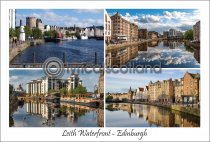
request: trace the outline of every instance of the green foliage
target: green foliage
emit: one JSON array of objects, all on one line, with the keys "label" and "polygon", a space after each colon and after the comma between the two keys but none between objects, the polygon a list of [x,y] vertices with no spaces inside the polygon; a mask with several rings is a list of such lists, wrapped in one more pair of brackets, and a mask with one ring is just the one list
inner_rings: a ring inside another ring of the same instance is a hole
[{"label": "green foliage", "polygon": [[108,95],[106,98],[106,101],[109,102],[113,100],[113,96]]},{"label": "green foliage", "polygon": [[39,28],[35,28],[33,29],[32,30],[32,36],[35,38],[33,39],[38,39],[42,38],[42,32]]},{"label": "green foliage", "polygon": [[32,31],[29,26],[25,26],[25,29],[24,27],[26,37],[32,36]]},{"label": "green foliage", "polygon": [[66,31],[66,37],[69,37],[70,35],[69,31]]},{"label": "green foliage", "polygon": [[67,88],[61,88],[59,91],[62,96],[63,94],[65,97],[68,93],[68,92]]},{"label": "green foliage", "polygon": [[9,38],[12,38],[16,36],[16,31],[14,29],[10,28],[9,31]]},{"label": "green foliage", "polygon": [[20,32],[20,28],[16,28],[15,31],[16,37],[19,38]]},{"label": "green foliage", "polygon": [[49,30],[51,31],[46,31],[44,32],[44,36],[52,38],[55,38],[57,34],[57,31],[53,30]]},{"label": "green foliage", "polygon": [[193,30],[191,29],[189,30],[187,30],[184,35],[184,39],[189,40],[193,40]]},{"label": "green foliage", "polygon": [[129,100],[126,98],[122,98],[122,99],[123,102],[127,102]]},{"label": "green foliage", "polygon": [[84,87],[81,85],[80,85],[73,90],[73,94],[83,94],[87,93],[87,91],[86,87]]},{"label": "green foliage", "polygon": [[80,37],[80,33],[78,32],[76,32],[75,35],[77,38]]}]

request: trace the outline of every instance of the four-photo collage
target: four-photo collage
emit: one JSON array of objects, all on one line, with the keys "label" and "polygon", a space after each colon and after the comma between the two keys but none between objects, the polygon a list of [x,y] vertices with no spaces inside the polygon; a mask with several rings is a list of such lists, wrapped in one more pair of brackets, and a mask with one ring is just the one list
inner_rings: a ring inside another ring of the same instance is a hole
[{"label": "four-photo collage", "polygon": [[202,99],[200,92],[200,9],[176,9],[9,9],[9,123],[9,127],[200,127],[200,103]]}]

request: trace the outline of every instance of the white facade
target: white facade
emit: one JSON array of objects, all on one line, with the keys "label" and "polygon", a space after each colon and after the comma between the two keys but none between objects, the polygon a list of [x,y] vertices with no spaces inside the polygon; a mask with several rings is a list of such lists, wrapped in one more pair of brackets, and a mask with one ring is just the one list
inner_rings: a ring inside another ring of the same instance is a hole
[{"label": "white facade", "polygon": [[174,29],[170,29],[169,32],[169,37],[176,37],[177,35],[177,31]]},{"label": "white facade", "polygon": [[44,30],[45,31],[50,31],[50,26],[49,25],[45,25]]},{"label": "white facade", "polygon": [[16,21],[16,10],[14,9],[9,9],[9,28],[15,29]]},{"label": "white facade", "polygon": [[80,85],[82,85],[82,82],[79,78],[77,74],[73,74],[67,79],[51,79],[47,77],[43,77],[42,79],[34,80],[26,84],[26,93],[28,94],[35,95],[46,94],[51,90],[58,90],[62,88],[67,88],[69,92],[72,89],[74,89]]},{"label": "white facade", "polygon": [[111,19],[106,10],[105,11],[105,34],[106,38],[112,39],[111,38]]},{"label": "white facade", "polygon": [[20,31],[19,40],[21,41],[25,41],[25,37],[24,26],[22,26],[20,27]]}]

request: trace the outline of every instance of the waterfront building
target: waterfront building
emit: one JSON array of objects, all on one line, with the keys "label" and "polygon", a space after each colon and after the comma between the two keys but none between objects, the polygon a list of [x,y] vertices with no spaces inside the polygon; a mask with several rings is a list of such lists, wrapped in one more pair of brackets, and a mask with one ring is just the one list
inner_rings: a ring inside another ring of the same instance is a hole
[{"label": "waterfront building", "polygon": [[9,9],[9,28],[15,29],[16,25],[16,10],[14,9]]},{"label": "waterfront building", "polygon": [[98,94],[100,94],[100,98],[104,98],[104,71],[102,70],[101,69],[98,83]]},{"label": "waterfront building", "polygon": [[133,96],[133,100],[138,101],[144,101],[144,102],[148,100],[148,86],[144,86],[146,87],[140,87],[136,89],[136,91]]},{"label": "waterfront building", "polygon": [[82,79],[81,81],[78,75],[78,74],[71,73],[73,74],[67,79],[68,83],[68,87],[67,87],[69,91],[79,86],[80,85],[82,85]]},{"label": "waterfront building", "polygon": [[43,34],[45,27],[45,26],[42,22],[42,20],[41,19],[37,19],[36,22],[36,27],[42,31]]},{"label": "waterfront building", "polygon": [[136,89],[136,92],[134,96],[133,95],[133,100],[139,101],[143,99],[143,94],[144,88],[140,87]]},{"label": "waterfront building", "polygon": [[182,32],[175,29],[169,29],[168,36],[167,38],[174,39],[174,38],[177,39],[183,39],[184,36]]},{"label": "waterfront building", "polygon": [[153,83],[151,80],[148,87],[149,89],[149,97],[150,101],[155,102],[164,102],[162,103],[169,102],[173,102],[174,100],[174,98],[173,83],[172,79],[168,79],[170,80],[164,80],[161,82],[162,81],[157,81]]},{"label": "waterfront building", "polygon": [[128,92],[122,93],[108,93],[107,96],[112,96],[113,98],[113,100],[120,100],[118,101],[127,100],[132,100],[135,94],[135,91],[132,90],[130,86],[130,90],[129,88]]},{"label": "waterfront building", "polygon": [[181,103],[182,102],[183,90],[183,78],[179,79],[180,80],[177,79],[173,81],[174,89],[175,102],[177,103]]},{"label": "waterfront building", "polygon": [[187,72],[186,72],[183,78],[183,91],[182,100],[185,102],[193,102],[195,103],[201,101],[199,100],[200,96],[200,83],[199,85],[200,81],[200,74],[196,73],[198,74],[194,74]]},{"label": "waterfront building", "polygon": [[102,26],[94,26],[95,28],[95,37],[104,37],[104,27]]},{"label": "waterfront building", "polygon": [[57,30],[57,26],[55,25],[51,25],[50,28],[50,30],[54,31],[52,30]]},{"label": "waterfront building", "polygon": [[62,88],[67,88],[68,91],[72,91],[70,90],[74,89],[80,85],[82,85],[82,81],[79,79],[78,74],[76,74],[72,73],[70,77],[66,79],[55,79],[47,77],[42,77],[41,79],[33,80],[30,82],[26,84],[26,94],[33,95],[39,95],[43,94],[47,95],[47,93],[51,90],[57,91]]},{"label": "waterfront building", "polygon": [[163,34],[163,38],[166,39],[169,37],[169,31],[164,31]]},{"label": "waterfront building", "polygon": [[102,26],[92,26],[90,27],[82,28],[80,32],[81,35],[85,35],[89,37],[87,38],[99,37],[103,37],[104,35],[104,27]]},{"label": "waterfront building", "polygon": [[36,22],[37,18],[35,17],[26,17],[26,26],[29,26],[30,28],[31,29],[36,28]]},{"label": "waterfront building", "polygon": [[200,42],[200,21],[198,21],[198,23],[197,21],[195,25],[193,25],[193,40],[196,41]]},{"label": "waterfront building", "polygon": [[105,40],[108,44],[110,42],[112,34],[111,33],[112,31],[111,30],[112,22],[111,24],[111,19],[106,10],[105,11]]},{"label": "waterfront building", "polygon": [[148,34],[148,38],[151,39],[157,39],[158,37],[158,32],[153,31],[149,31]]},{"label": "waterfront building", "polygon": [[112,23],[111,27],[111,31],[112,39],[118,40],[131,41],[137,41],[138,39],[138,25],[135,24],[130,22],[125,19],[117,12],[115,15],[111,16],[111,23]]},{"label": "waterfront building", "polygon": [[176,37],[177,33],[177,30],[173,29],[169,29],[169,37],[172,38]]},{"label": "waterfront building", "polygon": [[141,39],[145,39],[145,41],[148,37],[148,33],[147,29],[139,29],[138,32],[138,37],[141,41]]},{"label": "waterfront building", "polygon": [[44,31],[50,31],[50,26],[49,25],[45,25],[44,27]]}]

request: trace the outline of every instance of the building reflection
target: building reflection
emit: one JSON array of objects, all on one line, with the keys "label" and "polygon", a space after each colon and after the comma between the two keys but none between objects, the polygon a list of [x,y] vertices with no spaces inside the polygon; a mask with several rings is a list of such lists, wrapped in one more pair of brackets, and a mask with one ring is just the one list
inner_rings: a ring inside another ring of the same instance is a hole
[{"label": "building reflection", "polygon": [[107,67],[113,67],[111,66],[117,67],[121,67],[121,66],[126,64],[127,63],[132,59],[133,59],[138,56],[138,46],[128,46],[130,47],[126,47],[119,49],[115,49],[106,53],[106,61]]},{"label": "building reflection", "polygon": [[[123,67],[127,64],[133,59],[133,62],[138,62],[138,64],[145,64],[145,61],[151,62],[160,60],[161,56],[164,60],[168,59],[169,61],[166,62],[170,63],[172,59],[173,58],[167,58],[167,55],[176,56],[184,54],[191,56],[191,53],[194,53],[194,57],[200,64],[200,49],[193,49],[189,47],[186,46],[183,41],[175,40],[164,40],[160,41],[156,40],[158,41],[144,42],[135,46],[130,46],[126,47],[109,49],[106,53],[106,66],[109,67],[115,67],[113,68],[119,67]],[[177,49],[179,50],[174,50],[174,52],[172,51],[173,49]],[[189,54],[186,52],[190,52]],[[168,53],[166,54],[163,53]]]},{"label": "building reflection", "polygon": [[163,47],[169,47],[171,49],[175,49],[183,45],[183,42],[182,41],[172,40],[163,40]]},{"label": "building reflection", "polygon": [[73,104],[61,103],[53,103],[45,102],[29,101],[31,102],[26,102],[26,112],[32,115],[40,115],[45,121],[42,125],[53,126],[55,125],[55,119],[60,117],[63,116],[67,118],[67,119],[70,123],[75,124],[77,123],[80,117],[84,116],[88,113],[91,113],[92,116],[91,116],[93,120],[97,120],[99,128],[104,126],[103,111],[103,110],[92,108],[90,107]]},{"label": "building reflection", "polygon": [[132,113],[133,114],[139,118],[144,118],[144,120],[148,122],[150,126],[155,125],[159,127],[198,127],[200,126],[200,122],[199,118],[178,112],[174,112],[170,110],[154,106],[145,105],[137,104],[125,104],[121,103],[123,104],[108,104],[112,106],[107,106],[107,108],[114,108],[112,109],[116,111],[119,110],[127,111],[130,118]]},{"label": "building reflection", "polygon": [[149,42],[148,43],[148,47],[155,47],[159,45],[159,41],[157,40]]},{"label": "building reflection", "polygon": [[194,57],[198,62],[199,64],[200,62],[200,49],[194,49]]}]

